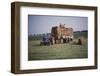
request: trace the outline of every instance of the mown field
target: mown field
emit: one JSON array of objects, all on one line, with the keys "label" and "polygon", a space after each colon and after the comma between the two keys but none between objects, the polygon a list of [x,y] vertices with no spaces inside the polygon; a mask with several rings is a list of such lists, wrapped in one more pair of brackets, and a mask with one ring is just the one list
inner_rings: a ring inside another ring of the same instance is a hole
[{"label": "mown field", "polygon": [[86,52],[88,52],[87,47],[87,38],[84,42],[84,45],[79,45],[74,43],[74,42],[63,44],[56,44],[48,46],[43,46],[45,45],[41,46],[40,45],[40,40],[29,40],[28,43],[28,59],[31,60],[45,60],[60,59],[68,59],[83,58],[87,58],[88,57],[88,53]]}]

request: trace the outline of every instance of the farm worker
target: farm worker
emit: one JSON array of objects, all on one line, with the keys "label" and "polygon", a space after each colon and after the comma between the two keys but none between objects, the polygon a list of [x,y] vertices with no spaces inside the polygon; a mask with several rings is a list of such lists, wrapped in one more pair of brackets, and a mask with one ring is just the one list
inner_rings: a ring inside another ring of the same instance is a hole
[{"label": "farm worker", "polygon": [[62,37],[63,39],[63,43],[66,43],[66,36],[64,34]]},{"label": "farm worker", "polygon": [[55,39],[56,38],[52,37],[52,43],[55,44]]},{"label": "farm worker", "polygon": [[70,36],[70,40],[72,41],[74,37],[72,36],[74,35]]},{"label": "farm worker", "polygon": [[52,36],[49,36],[50,45],[51,44],[53,44]]}]

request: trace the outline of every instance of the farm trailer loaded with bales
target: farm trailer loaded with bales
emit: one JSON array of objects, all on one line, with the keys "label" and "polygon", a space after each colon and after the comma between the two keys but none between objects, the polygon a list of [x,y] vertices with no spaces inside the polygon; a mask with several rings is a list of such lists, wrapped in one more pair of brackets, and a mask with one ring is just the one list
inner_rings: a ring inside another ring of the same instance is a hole
[{"label": "farm trailer loaded with bales", "polygon": [[46,36],[43,36],[43,38],[41,42],[40,41],[40,45],[47,45],[61,43],[68,43],[73,40],[74,37],[73,32],[73,28],[69,28],[67,27],[66,29],[65,24],[59,24],[59,26],[56,26],[52,27],[51,32],[51,34]]}]

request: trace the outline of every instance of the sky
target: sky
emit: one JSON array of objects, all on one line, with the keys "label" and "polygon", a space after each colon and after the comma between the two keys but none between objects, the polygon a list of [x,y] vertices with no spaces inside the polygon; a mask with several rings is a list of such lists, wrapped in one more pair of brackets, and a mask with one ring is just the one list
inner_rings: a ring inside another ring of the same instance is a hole
[{"label": "sky", "polygon": [[28,35],[41,34],[46,33],[50,33],[51,32],[51,28],[54,26],[59,26],[60,22],[61,24],[65,24],[65,27],[69,27],[73,28],[74,31],[77,31],[88,30],[88,17],[81,17],[77,16],[79,17],[71,16],[57,16],[43,15],[28,15]]}]

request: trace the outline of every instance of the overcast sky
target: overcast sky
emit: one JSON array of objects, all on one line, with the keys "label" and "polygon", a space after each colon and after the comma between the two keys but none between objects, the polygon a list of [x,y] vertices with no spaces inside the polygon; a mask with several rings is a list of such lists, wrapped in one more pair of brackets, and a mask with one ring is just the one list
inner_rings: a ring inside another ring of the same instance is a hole
[{"label": "overcast sky", "polygon": [[28,35],[37,34],[50,33],[51,32],[51,28],[54,26],[59,26],[59,23],[65,24],[65,27],[69,27],[73,28],[74,31],[78,31],[87,30],[88,28],[88,18],[86,17],[82,17],[68,16],[51,16],[37,15],[28,15]]}]

